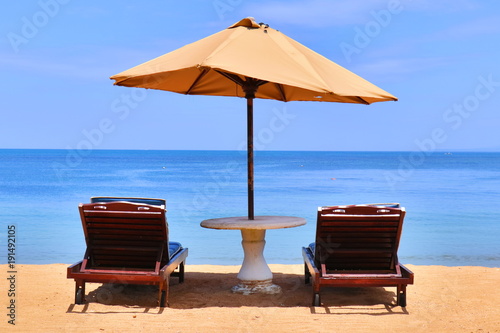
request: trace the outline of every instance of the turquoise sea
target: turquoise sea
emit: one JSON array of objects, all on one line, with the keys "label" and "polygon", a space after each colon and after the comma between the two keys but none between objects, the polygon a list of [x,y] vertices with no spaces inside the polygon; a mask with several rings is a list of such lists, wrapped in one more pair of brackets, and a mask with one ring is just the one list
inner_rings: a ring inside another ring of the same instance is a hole
[{"label": "turquoise sea", "polygon": [[[400,262],[408,264],[457,266],[468,265],[500,267],[500,213],[500,153],[429,152],[284,152],[256,151],[255,156],[255,214],[300,216],[307,219],[307,225],[295,228],[267,231],[265,254],[267,263],[302,264],[301,248],[314,240],[317,207],[327,205],[399,202],[407,211],[399,253]],[[0,263],[6,263],[8,226],[16,225],[16,262],[25,264],[74,263],[83,257],[85,244],[77,206],[93,196],[134,196],[166,199],[171,240],[179,241],[189,249],[188,264],[240,265],[243,256],[239,231],[203,229],[199,224],[203,219],[247,215],[246,170],[246,153],[238,151],[148,151],[102,150],[77,151],[65,150],[0,150]]]}]

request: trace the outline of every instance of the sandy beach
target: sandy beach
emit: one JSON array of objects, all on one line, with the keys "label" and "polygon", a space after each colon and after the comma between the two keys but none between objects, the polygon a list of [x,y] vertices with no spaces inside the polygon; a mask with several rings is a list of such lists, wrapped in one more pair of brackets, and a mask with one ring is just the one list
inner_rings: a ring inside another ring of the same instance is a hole
[{"label": "sandy beach", "polygon": [[394,306],[395,288],[365,288],[325,289],[322,293],[323,306],[311,307],[311,286],[303,284],[303,265],[269,265],[274,274],[274,282],[282,287],[283,292],[278,295],[252,295],[248,296],[230,293],[230,288],[237,283],[238,266],[186,265],[186,283],[180,284],[172,277],[168,309],[155,306],[157,294],[154,286],[87,284],[87,305],[74,305],[74,281],[66,278],[66,264],[45,265],[16,265],[15,325],[9,324],[8,307],[12,298],[8,296],[8,286],[5,282],[9,277],[7,265],[0,265],[0,269],[4,275],[0,300],[4,313],[0,327],[2,332],[201,332],[380,332],[392,331],[407,332],[500,332],[500,287],[500,268],[470,267],[420,266],[407,265],[415,274],[415,284],[408,287],[408,306],[404,308]]}]

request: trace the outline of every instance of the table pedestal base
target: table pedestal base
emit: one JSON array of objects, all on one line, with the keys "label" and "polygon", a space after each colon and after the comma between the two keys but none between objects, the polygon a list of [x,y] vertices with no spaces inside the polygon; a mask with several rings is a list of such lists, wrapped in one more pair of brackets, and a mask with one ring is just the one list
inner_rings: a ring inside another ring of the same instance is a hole
[{"label": "table pedestal base", "polygon": [[260,293],[261,294],[276,294],[281,293],[281,287],[272,283],[272,279],[261,281],[246,281],[240,280],[240,283],[231,289],[233,293],[237,293],[245,295]]},{"label": "table pedestal base", "polygon": [[205,220],[201,222],[201,227],[216,229],[237,230],[241,230],[244,259],[237,277],[240,283],[232,288],[232,292],[246,295],[258,293],[269,294],[277,294],[281,292],[281,287],[272,283],[272,279],[273,275],[265,260],[263,253],[265,245],[265,234],[267,229],[275,229],[296,227],[306,224],[306,220],[302,218],[287,216],[256,216],[251,221],[246,217],[239,216]]},{"label": "table pedestal base", "polygon": [[263,254],[265,243],[265,230],[260,230],[242,229],[242,245],[244,252],[244,260],[238,276],[240,283],[232,288],[232,292],[246,295],[258,293],[267,294],[276,294],[281,292],[281,288],[279,286],[272,283],[272,273],[265,260]]}]

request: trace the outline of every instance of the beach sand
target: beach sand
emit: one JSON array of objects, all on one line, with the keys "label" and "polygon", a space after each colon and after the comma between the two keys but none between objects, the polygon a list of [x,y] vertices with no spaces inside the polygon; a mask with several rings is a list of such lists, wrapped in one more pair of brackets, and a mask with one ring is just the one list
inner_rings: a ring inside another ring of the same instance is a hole
[{"label": "beach sand", "polygon": [[87,284],[87,305],[74,305],[74,281],[66,278],[66,264],[38,265],[16,265],[15,297],[16,313],[15,326],[8,323],[8,307],[11,299],[8,295],[8,269],[6,265],[0,265],[1,278],[0,305],[4,312],[0,325],[0,332],[227,332],[460,332],[500,332],[500,268],[425,266],[406,265],[415,273],[415,284],[407,287],[407,308],[395,307],[395,288],[327,288],[322,291],[323,306],[311,307],[312,290],[310,285],[304,285],[302,265],[269,265],[274,274],[274,282],[282,287],[283,293],[276,295],[241,295],[231,293],[230,288],[238,282],[236,275],[240,266],[186,265],[185,284],[179,284],[176,278],[172,278],[169,298],[170,308],[156,308],[157,290],[152,286]]}]

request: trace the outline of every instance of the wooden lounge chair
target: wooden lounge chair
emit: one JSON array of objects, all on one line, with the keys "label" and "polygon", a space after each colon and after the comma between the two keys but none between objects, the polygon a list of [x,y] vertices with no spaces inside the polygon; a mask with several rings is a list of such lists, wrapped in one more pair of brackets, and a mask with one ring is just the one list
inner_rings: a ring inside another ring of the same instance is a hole
[{"label": "wooden lounge chair", "polygon": [[396,204],[375,204],[373,205],[360,205],[319,207],[317,218],[316,242],[302,248],[305,265],[305,282],[309,283],[312,277],[313,295],[313,306],[321,306],[320,289],[325,286],[332,287],[374,287],[397,286],[397,305],[406,307],[406,286],[414,282],[414,274],[398,262],[397,254],[405,213],[405,209]]},{"label": "wooden lounge chair", "polygon": [[[83,260],[67,268],[67,278],[72,278],[76,281],[75,296],[75,304],[85,304],[85,282],[158,285],[159,289],[158,303],[160,307],[168,306],[169,276],[177,276],[181,284],[184,279],[184,267],[188,249],[182,247],[180,243],[174,242],[169,242],[165,205],[160,201],[154,205],[141,203],[140,198],[134,202],[109,200],[96,201],[92,203],[78,205],[79,209],[87,246]],[[136,198],[115,198],[115,200],[128,200]]]}]

